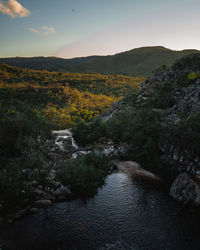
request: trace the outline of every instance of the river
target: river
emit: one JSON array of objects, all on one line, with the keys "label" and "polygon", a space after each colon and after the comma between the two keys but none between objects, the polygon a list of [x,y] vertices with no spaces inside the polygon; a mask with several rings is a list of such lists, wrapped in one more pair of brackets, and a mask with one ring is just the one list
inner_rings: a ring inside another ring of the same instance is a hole
[{"label": "river", "polygon": [[124,250],[128,249],[133,250],[187,250],[200,249],[200,240],[199,233],[200,217],[199,210],[184,207],[171,199],[168,195],[167,191],[162,185],[158,184],[146,183],[134,180],[126,173],[118,171],[113,173],[106,178],[105,185],[98,190],[98,194],[94,197],[86,201],[76,200],[70,202],[58,203],[52,206],[42,210],[37,214],[25,217],[11,225],[8,225],[1,229],[1,236],[10,248],[7,249],[28,250],[44,249],[53,250],[102,250],[107,249],[120,250]]}]

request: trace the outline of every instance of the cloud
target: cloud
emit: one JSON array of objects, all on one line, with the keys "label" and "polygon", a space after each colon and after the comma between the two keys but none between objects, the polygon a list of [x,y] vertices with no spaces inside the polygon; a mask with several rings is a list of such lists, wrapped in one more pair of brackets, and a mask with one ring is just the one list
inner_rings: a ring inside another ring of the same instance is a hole
[{"label": "cloud", "polygon": [[46,34],[51,34],[56,32],[53,26],[42,26],[43,32]]},{"label": "cloud", "polygon": [[7,1],[0,1],[0,12],[8,15],[12,17],[12,18],[19,17],[24,18],[22,17],[27,17],[30,13],[30,11],[22,6],[20,3],[15,0],[9,0]]},{"label": "cloud", "polygon": [[32,27],[28,28],[29,31],[35,34],[41,35],[45,35],[52,34],[56,33],[56,31],[54,27],[50,25],[48,26],[43,26],[39,29],[36,29]]},{"label": "cloud", "polygon": [[27,29],[33,33],[38,34],[40,34],[40,31],[36,29],[31,27],[32,28],[29,28]]}]

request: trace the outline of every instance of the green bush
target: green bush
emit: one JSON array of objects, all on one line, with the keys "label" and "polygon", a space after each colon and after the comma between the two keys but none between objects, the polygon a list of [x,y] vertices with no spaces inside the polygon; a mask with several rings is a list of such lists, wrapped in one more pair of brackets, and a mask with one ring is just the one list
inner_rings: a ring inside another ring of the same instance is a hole
[{"label": "green bush", "polygon": [[195,159],[195,157],[200,155],[200,112],[198,112],[190,115],[186,118],[181,120],[177,126],[172,128],[171,127],[171,132],[170,137],[173,141],[173,145],[181,152],[187,152],[187,155],[191,157],[191,160]]},{"label": "green bush", "polygon": [[112,118],[105,122],[100,121],[88,124],[86,123],[81,124],[79,127],[75,127],[75,139],[80,143],[85,144],[94,142],[104,136],[112,139],[117,143],[123,142],[129,144],[131,147],[130,151],[128,155],[128,159],[137,161],[144,165],[145,168],[151,169],[155,168],[160,164],[159,160],[161,153],[159,149],[159,139],[162,132],[161,119],[164,114],[163,110],[142,108],[137,110],[128,108],[120,112],[115,113]]},{"label": "green bush", "polygon": [[166,82],[163,83],[158,85],[155,85],[153,93],[146,101],[145,105],[148,107],[150,107],[158,109],[164,109],[172,107],[175,103],[175,101],[172,94],[172,91],[174,87],[172,83]]},{"label": "green bush", "polygon": [[39,135],[42,140],[46,140],[50,134],[50,126],[41,115],[37,113],[24,103],[15,99],[15,93],[9,90],[1,89],[0,92],[0,155],[1,162],[0,167],[0,200],[3,201],[3,210],[6,214],[7,211],[14,211],[29,204],[33,200],[34,196],[33,188],[29,184],[31,180],[24,174],[23,170],[28,169],[31,171],[38,169],[38,173],[34,176],[34,180],[43,185],[46,180],[47,173],[44,173],[47,160],[47,155],[44,149],[40,148],[37,139]]},{"label": "green bush", "polygon": [[27,205],[31,202],[32,202],[35,195],[31,186],[25,185],[27,178],[23,175],[22,171],[22,167],[14,164],[13,166],[9,166],[6,171],[2,172],[0,172],[0,197],[3,202],[3,208],[1,212],[2,213],[6,215],[11,211],[15,211]]},{"label": "green bush", "polygon": [[84,146],[91,143],[97,142],[99,138],[103,137],[105,136],[105,132],[104,121],[103,121],[99,118],[93,120],[92,121],[87,123],[85,122],[80,122],[75,126],[72,129],[72,131],[74,138],[77,142],[79,144],[83,146]]},{"label": "green bush", "polygon": [[159,149],[158,143],[161,131],[162,131],[161,126],[161,121],[162,113],[157,110],[145,109],[139,110],[130,110],[126,112],[116,114],[107,122],[106,127],[107,135],[112,138],[116,141],[120,141],[125,142],[131,145],[131,149],[129,153],[129,160],[134,160],[139,162],[148,168],[152,168],[159,164],[159,157],[161,153]]},{"label": "green bush", "polygon": [[46,137],[50,134],[50,126],[41,115],[35,112],[28,106],[22,102],[15,99],[14,93],[11,91],[7,91],[3,89],[0,92],[1,99],[0,102],[0,155],[13,156],[11,157],[20,155],[23,150],[24,139],[28,137],[37,138],[38,135]]},{"label": "green bush", "polygon": [[109,172],[113,167],[113,165],[109,158],[102,154],[96,154],[93,152],[86,155],[79,156],[76,160],[66,164],[59,170],[57,174],[57,178],[65,185],[69,185],[73,193],[78,196],[89,196],[94,195],[97,191],[98,187],[104,184],[104,179]]},{"label": "green bush", "polygon": [[12,159],[7,159],[4,169],[0,173],[0,200],[3,201],[3,208],[1,212],[6,213],[14,211],[29,205],[34,201],[36,195],[34,191],[32,183],[37,181],[37,185],[47,186],[49,184],[49,180],[47,178],[48,174],[48,170],[46,166],[46,157],[41,150],[38,153],[35,148],[32,152],[23,152],[23,157],[11,160]]}]

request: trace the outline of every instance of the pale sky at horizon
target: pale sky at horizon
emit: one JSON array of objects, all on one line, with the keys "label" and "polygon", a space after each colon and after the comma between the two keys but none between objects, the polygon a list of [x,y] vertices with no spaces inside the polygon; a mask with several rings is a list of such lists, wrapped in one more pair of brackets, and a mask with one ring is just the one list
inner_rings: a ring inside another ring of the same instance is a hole
[{"label": "pale sky at horizon", "polygon": [[113,54],[139,47],[148,46],[164,46],[168,48],[177,50],[188,49],[200,49],[200,17],[199,13],[200,7],[200,0],[56,0],[0,0],[0,57],[31,56],[57,56],[65,58],[69,58],[94,55],[104,55]]}]

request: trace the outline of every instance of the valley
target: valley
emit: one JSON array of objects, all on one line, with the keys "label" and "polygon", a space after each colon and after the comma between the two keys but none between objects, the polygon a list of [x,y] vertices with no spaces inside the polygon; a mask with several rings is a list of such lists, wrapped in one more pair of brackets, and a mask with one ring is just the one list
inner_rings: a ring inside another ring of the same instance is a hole
[{"label": "valley", "polygon": [[[117,190],[124,193],[124,188],[117,178],[122,178],[128,187],[128,193],[134,188],[140,191],[134,193],[132,197],[136,199],[129,207],[134,207],[135,202],[141,211],[142,195],[137,204],[137,194],[145,192],[150,192],[157,205],[161,195],[162,202],[172,211],[180,208],[183,213],[184,207],[182,203],[190,207],[196,206],[193,213],[198,213],[198,207],[200,203],[199,158],[199,124],[200,101],[199,97],[200,57],[198,53],[181,58],[172,67],[159,69],[150,78],[118,75],[105,75],[98,73],[70,73],[52,72],[17,68],[4,64],[0,64],[0,94],[1,98],[0,107],[1,116],[0,121],[0,152],[1,158],[0,181],[1,194],[0,199],[1,223],[7,227],[1,244],[14,249],[13,242],[22,249],[27,249],[26,241],[8,240],[9,231],[15,234],[12,224],[18,226],[21,222],[25,230],[30,220],[36,218],[38,228],[41,220],[50,220],[43,215],[43,211],[49,211],[54,218],[54,210],[60,215],[60,206],[68,210],[68,205],[73,207],[76,202],[89,204],[92,200],[95,205],[102,193],[103,198],[110,197],[105,188],[110,186],[110,195]],[[114,240],[113,246],[120,249],[125,243]],[[194,242],[189,244],[190,249],[194,249],[198,241],[195,237]],[[160,248],[164,243],[158,240],[155,250]],[[61,236],[63,245],[69,247],[70,241],[65,241]],[[126,206],[126,201],[120,198],[122,207]],[[131,227],[124,221],[127,233]],[[85,227],[91,227],[90,222],[84,221]],[[168,196],[169,194],[181,204],[176,203]],[[176,215],[182,221],[181,216],[178,211]],[[181,249],[182,245],[177,243],[177,249]],[[110,214],[110,205],[105,212]],[[128,214],[119,212],[120,217]],[[135,210],[125,210],[129,214]],[[108,203],[116,202],[109,198]],[[33,243],[33,249],[39,245]],[[102,245],[99,241],[96,248]],[[170,243],[175,242],[173,236]],[[33,237],[27,236],[32,242]],[[91,209],[97,209],[94,204]],[[162,228],[163,224],[156,224]],[[117,185],[113,190],[112,185]],[[106,236],[102,234],[104,241]],[[59,245],[55,238],[55,244]],[[193,233],[197,235],[194,228]],[[106,247],[110,244],[108,240]],[[170,211],[169,218],[172,216]]]}]

